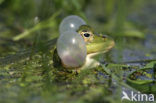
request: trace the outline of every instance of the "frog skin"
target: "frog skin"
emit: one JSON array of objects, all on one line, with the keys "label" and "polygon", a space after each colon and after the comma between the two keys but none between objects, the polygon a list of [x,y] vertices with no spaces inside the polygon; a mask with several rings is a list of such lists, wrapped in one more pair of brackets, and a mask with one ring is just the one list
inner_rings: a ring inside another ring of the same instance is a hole
[{"label": "frog skin", "polygon": [[67,70],[71,70],[74,69],[79,70],[88,68],[92,68],[96,67],[100,64],[98,60],[101,54],[105,53],[112,49],[113,48],[115,44],[114,40],[110,37],[105,35],[100,34],[96,35],[91,27],[87,25],[82,25],[77,31],[83,38],[86,44],[87,52],[87,54],[85,62],[81,67],[75,68],[69,68],[64,65],[61,60],[57,53],[56,47],[54,50],[53,55],[53,64],[55,68],[62,68],[62,67]]}]

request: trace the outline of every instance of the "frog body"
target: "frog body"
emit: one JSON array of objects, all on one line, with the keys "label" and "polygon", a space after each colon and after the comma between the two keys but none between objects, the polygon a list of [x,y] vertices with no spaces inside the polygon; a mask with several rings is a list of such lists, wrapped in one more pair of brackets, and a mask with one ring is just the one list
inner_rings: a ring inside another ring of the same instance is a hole
[{"label": "frog body", "polygon": [[71,68],[65,65],[59,57],[56,49],[57,47],[54,49],[53,56],[53,63],[54,67],[59,68],[63,68],[69,70],[79,70],[87,68],[91,68],[95,67],[99,65],[98,59],[100,55],[107,52],[114,47],[115,44],[113,39],[111,37],[104,35],[101,34],[97,35],[96,35],[91,27],[87,25],[83,25],[77,30],[78,34],[80,34],[81,35],[85,42],[86,43],[87,53],[86,59],[83,65],[79,67],[73,68]]}]

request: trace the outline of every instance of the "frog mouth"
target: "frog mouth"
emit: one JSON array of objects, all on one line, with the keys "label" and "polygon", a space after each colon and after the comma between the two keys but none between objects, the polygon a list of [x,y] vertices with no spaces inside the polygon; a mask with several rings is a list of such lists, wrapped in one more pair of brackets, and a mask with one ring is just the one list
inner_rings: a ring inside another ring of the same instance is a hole
[{"label": "frog mouth", "polygon": [[[110,43],[105,45],[104,43],[100,43],[96,44],[92,47],[90,48],[91,47],[87,47],[88,51],[87,49],[87,54],[97,54],[106,53],[107,52],[115,46],[115,42],[114,41],[110,41],[112,42],[108,42]],[[94,49],[97,48],[99,49]],[[104,45],[106,46],[103,46]]]}]

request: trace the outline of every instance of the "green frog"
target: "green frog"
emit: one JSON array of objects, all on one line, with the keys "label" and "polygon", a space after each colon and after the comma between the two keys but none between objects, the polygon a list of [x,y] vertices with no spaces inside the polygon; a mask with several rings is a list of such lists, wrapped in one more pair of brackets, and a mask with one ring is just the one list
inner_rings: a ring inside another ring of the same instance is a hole
[{"label": "green frog", "polygon": [[98,60],[100,55],[107,52],[114,47],[115,43],[113,39],[110,37],[105,35],[99,34],[98,35],[94,33],[93,29],[90,26],[86,25],[82,25],[82,27],[81,25],[77,31],[79,35],[81,35],[84,40],[86,44],[87,52],[87,54],[85,62],[81,67],[75,68],[69,68],[65,66],[58,55],[56,47],[54,50],[53,55],[53,63],[54,67],[58,69],[59,71],[59,69],[65,71],[63,70],[67,71],[74,70],[79,71],[83,69],[90,68],[94,68],[98,66],[100,65],[98,64],[100,64]]}]

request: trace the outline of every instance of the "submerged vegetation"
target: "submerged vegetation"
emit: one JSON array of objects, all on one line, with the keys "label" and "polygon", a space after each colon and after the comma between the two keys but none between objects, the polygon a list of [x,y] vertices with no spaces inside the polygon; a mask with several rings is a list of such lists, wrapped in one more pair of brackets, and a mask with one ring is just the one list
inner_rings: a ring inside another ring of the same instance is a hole
[{"label": "submerged vegetation", "polygon": [[[135,92],[140,91],[141,93],[154,94],[156,98],[156,49],[155,45],[156,34],[155,27],[156,29],[156,24],[155,20],[156,16],[155,12],[156,8],[156,0],[61,0],[6,0],[0,0],[0,103],[121,103],[122,91],[133,91]],[[102,33],[114,38],[116,45],[112,51],[105,53],[99,60],[101,64],[99,67],[80,71],[79,73],[70,71],[64,72],[53,66],[53,61],[52,61],[54,49],[59,33],[59,25],[63,18],[69,15],[77,15],[81,17],[93,28],[96,33]],[[124,100],[125,103],[129,102],[128,100]]]}]

